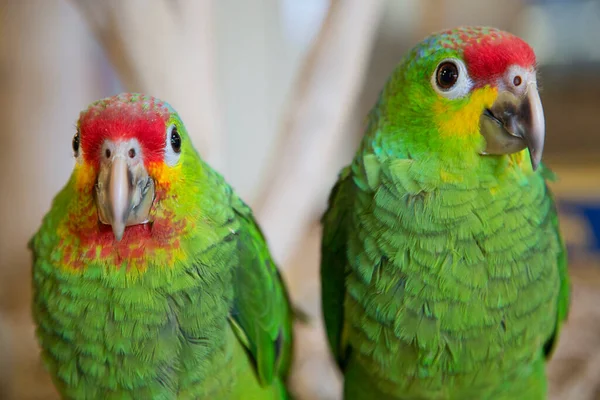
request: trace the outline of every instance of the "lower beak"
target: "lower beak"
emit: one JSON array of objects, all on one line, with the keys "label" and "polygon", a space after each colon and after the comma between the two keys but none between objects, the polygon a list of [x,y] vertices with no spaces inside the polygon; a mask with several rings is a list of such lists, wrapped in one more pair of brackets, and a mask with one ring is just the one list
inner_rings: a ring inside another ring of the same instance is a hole
[{"label": "lower beak", "polygon": [[142,163],[138,163],[134,166],[128,165],[127,158],[123,155],[117,154],[110,160],[105,162],[101,165],[96,188],[96,200],[99,218],[100,222],[111,226],[116,240],[120,241],[123,236],[126,226],[136,225],[148,222],[150,209],[154,198],[154,183],[147,173]]},{"label": "lower beak", "polygon": [[536,170],[542,158],[545,136],[545,123],[542,106],[538,91],[535,85],[529,85],[524,96],[518,97],[507,91],[501,92],[491,108],[485,110],[480,119],[480,130],[486,141],[486,146],[484,154],[511,154],[528,148],[533,169]]}]

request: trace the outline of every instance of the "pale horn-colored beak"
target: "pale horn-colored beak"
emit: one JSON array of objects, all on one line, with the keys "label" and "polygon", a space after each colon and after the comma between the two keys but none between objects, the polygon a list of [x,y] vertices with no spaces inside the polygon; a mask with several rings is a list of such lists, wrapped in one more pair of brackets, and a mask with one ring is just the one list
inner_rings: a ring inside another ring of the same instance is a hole
[{"label": "pale horn-colored beak", "polygon": [[510,154],[529,148],[532,169],[536,170],[541,161],[545,138],[545,122],[541,100],[535,84],[529,84],[525,93],[521,98],[508,91],[501,92],[491,108],[485,110],[480,119],[480,130],[486,141],[486,147],[483,154]]},{"label": "pale horn-colored beak", "polygon": [[106,149],[102,157],[96,188],[96,201],[100,223],[111,225],[116,241],[121,240],[127,226],[145,223],[149,221],[149,214],[154,198],[154,182],[149,176],[139,154],[139,147],[132,140],[124,142],[114,143],[105,143]]}]

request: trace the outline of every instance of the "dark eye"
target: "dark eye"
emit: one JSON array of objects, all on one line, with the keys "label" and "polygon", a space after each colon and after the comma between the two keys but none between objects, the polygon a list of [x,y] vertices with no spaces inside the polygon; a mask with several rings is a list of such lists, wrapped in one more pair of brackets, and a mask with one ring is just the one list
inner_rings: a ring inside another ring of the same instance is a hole
[{"label": "dark eye", "polygon": [[517,75],[516,75],[513,80],[514,87],[515,86],[520,86],[522,82],[522,80],[521,76]]},{"label": "dark eye", "polygon": [[444,62],[439,65],[436,74],[436,83],[438,87],[442,90],[449,90],[455,85],[458,80],[459,76],[459,71],[457,66],[452,62]]},{"label": "dark eye", "polygon": [[170,142],[173,149],[175,153],[180,153],[181,149],[181,138],[176,126],[174,126],[171,131]]},{"label": "dark eye", "polygon": [[72,148],[76,156],[78,155],[78,151],[80,146],[80,135],[79,131],[77,131],[72,140]]}]

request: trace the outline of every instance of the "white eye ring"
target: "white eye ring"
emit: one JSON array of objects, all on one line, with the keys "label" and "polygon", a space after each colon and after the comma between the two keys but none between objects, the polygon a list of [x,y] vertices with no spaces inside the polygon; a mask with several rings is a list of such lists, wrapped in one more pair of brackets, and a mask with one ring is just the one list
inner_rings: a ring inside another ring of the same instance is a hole
[{"label": "white eye ring", "polygon": [[[437,93],[448,99],[455,99],[463,97],[467,95],[473,87],[473,83],[468,74],[466,66],[461,60],[454,58],[449,58],[440,61],[431,77],[431,85]],[[456,67],[458,74],[457,79],[453,85],[447,88],[441,87],[438,81],[438,75],[440,68],[445,64],[452,64]]]},{"label": "white eye ring", "polygon": [[164,158],[167,165],[172,166],[176,165],[181,155],[181,150],[177,151],[173,147],[172,137],[174,129],[176,134],[179,136],[179,140],[182,140],[177,132],[176,124],[171,124],[167,129],[166,134],[165,147],[165,151]]}]

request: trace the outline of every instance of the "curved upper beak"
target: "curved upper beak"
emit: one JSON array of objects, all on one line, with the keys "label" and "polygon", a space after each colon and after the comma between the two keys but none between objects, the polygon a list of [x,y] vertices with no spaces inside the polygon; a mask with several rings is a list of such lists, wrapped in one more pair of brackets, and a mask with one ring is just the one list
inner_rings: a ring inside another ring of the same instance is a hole
[{"label": "curved upper beak", "polygon": [[154,197],[154,182],[149,176],[142,162],[134,156],[132,159],[128,154],[131,147],[126,143],[119,143],[113,146],[112,156],[102,160],[96,186],[96,200],[99,218],[100,222],[111,226],[116,240],[120,241],[123,236],[126,226],[141,224],[149,221],[149,213]]},{"label": "curved upper beak", "polygon": [[524,95],[520,97],[515,96],[512,92],[506,91],[500,92],[492,107],[484,111],[480,118],[480,130],[486,141],[486,146],[484,154],[512,154],[528,147],[533,170],[537,170],[542,157],[545,138],[545,121],[543,113],[543,109],[538,91],[535,84],[528,84]]}]

